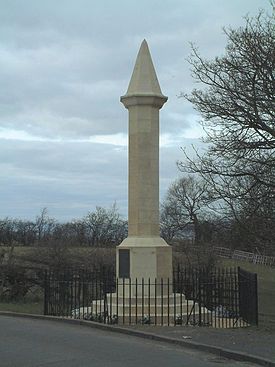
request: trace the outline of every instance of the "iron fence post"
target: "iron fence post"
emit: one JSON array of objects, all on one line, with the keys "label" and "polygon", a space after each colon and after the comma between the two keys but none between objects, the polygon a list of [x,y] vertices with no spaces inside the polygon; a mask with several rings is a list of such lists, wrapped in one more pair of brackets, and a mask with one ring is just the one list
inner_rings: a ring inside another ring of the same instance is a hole
[{"label": "iron fence post", "polygon": [[201,308],[202,303],[201,296],[202,296],[201,291],[201,270],[199,270],[198,275],[198,300],[199,316],[198,325],[200,326],[202,325],[201,314]]},{"label": "iron fence post", "polygon": [[44,315],[48,315],[48,274],[47,269],[45,269],[44,274],[44,309],[43,311]]},{"label": "iron fence post", "polygon": [[258,317],[258,286],[257,277],[257,273],[254,273],[254,284],[255,300],[255,323],[257,327],[258,325],[258,320],[259,322]]}]

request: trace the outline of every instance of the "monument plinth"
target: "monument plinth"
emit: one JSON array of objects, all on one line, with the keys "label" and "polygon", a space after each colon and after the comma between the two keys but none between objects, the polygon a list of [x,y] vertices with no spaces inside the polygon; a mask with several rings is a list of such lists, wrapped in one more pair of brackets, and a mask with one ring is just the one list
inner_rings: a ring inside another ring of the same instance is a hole
[{"label": "monument plinth", "polygon": [[117,278],[126,280],[131,279],[140,281],[142,278],[156,280],[172,278],[172,248],[160,237],[159,230],[159,111],[168,98],[162,94],[146,40],[141,45],[136,61],[128,89],[125,95],[121,97],[121,101],[129,112],[129,152],[128,183],[128,236],[117,248],[116,262]]}]

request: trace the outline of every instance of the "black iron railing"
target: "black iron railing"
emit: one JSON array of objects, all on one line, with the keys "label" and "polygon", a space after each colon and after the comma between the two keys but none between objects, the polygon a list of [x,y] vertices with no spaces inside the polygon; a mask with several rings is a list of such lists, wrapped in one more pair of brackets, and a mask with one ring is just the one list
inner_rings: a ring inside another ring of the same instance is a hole
[{"label": "black iron railing", "polygon": [[44,314],[73,318],[77,318],[113,324],[118,323],[131,325],[136,323],[159,325],[188,325],[209,326],[225,328],[257,325],[258,321],[257,298],[257,276],[239,269],[183,269],[179,267],[173,272],[173,279],[116,279],[114,270],[94,271],[69,269],[58,272],[45,271],[45,293]]}]

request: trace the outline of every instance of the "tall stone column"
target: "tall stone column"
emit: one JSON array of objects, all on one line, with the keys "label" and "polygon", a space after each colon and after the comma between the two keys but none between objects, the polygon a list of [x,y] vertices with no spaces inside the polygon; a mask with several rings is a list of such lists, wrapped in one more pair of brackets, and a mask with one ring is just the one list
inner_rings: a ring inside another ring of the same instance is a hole
[{"label": "tall stone column", "polygon": [[159,230],[159,111],[168,98],[162,94],[153,64],[147,43],[144,39],[141,45],[127,92],[120,100],[129,111],[129,141],[128,216],[129,229],[128,236],[117,248],[117,278],[146,279],[172,278],[172,248],[160,237]]}]

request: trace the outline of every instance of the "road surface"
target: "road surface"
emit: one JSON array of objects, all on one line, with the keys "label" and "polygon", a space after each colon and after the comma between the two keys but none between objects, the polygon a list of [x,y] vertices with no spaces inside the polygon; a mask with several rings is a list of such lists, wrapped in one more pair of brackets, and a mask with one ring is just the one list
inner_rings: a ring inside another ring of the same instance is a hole
[{"label": "road surface", "polygon": [[221,364],[227,367],[233,366],[237,367],[252,366],[251,364],[226,360],[212,355],[175,346],[126,335],[104,331],[83,326],[51,321],[13,317],[0,316],[0,367],[117,367],[189,367],[209,367]]}]

